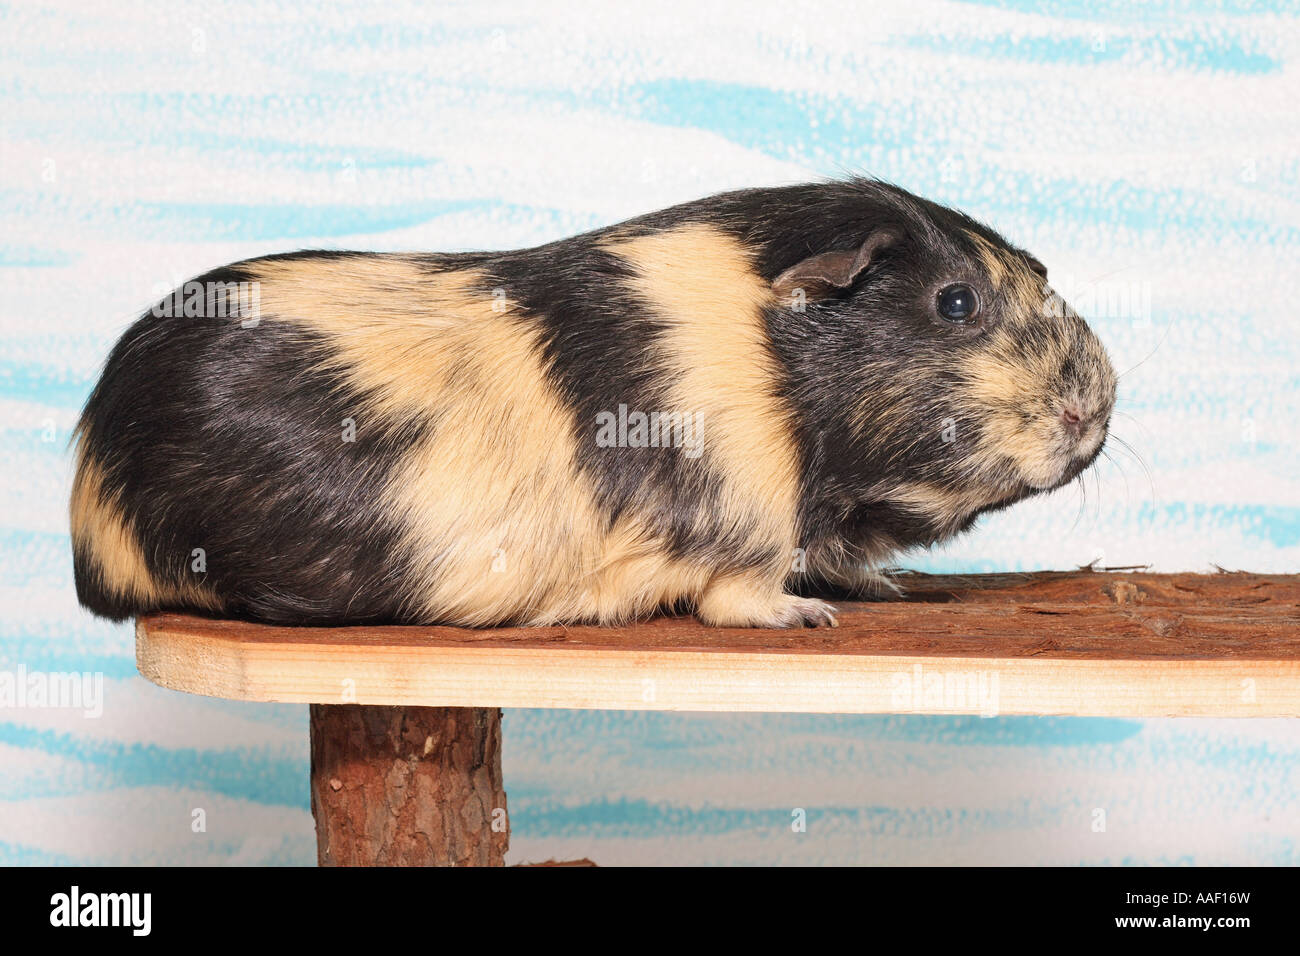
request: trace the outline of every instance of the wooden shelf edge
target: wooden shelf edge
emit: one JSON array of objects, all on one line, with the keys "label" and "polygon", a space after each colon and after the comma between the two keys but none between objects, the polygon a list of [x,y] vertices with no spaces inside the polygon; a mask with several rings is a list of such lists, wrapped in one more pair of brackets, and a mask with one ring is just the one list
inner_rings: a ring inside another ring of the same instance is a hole
[{"label": "wooden shelf edge", "polygon": [[1115,717],[1300,717],[1300,660],[1252,659],[1089,659],[1085,658],[838,654],[656,648],[435,645],[417,648],[380,644],[334,645],[326,652],[307,641],[257,639],[207,633],[198,637],[175,628],[153,627],[143,618],[137,625],[137,662],[141,674],[162,687],[209,696],[250,701],[425,706],[799,713],[1041,715]]}]

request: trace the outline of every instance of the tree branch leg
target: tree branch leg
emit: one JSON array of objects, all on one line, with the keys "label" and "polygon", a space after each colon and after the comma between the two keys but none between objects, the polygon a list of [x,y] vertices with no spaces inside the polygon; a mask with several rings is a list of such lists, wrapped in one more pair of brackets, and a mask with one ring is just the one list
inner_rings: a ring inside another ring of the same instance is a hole
[{"label": "tree branch leg", "polygon": [[496,708],[397,707],[344,704],[312,704],[310,710],[311,740],[311,804],[316,826],[320,866],[413,865],[502,865],[510,836],[501,766],[501,711]]}]

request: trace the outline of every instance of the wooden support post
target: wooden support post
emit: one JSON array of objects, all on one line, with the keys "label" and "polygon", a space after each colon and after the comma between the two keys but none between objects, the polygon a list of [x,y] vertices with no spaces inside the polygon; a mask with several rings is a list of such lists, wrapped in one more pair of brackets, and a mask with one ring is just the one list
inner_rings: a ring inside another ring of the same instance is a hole
[{"label": "wooden support post", "polygon": [[310,710],[311,756],[311,805],[316,824],[319,865],[325,866],[407,865],[502,865],[510,837],[501,764],[501,711],[496,708],[312,704]]}]

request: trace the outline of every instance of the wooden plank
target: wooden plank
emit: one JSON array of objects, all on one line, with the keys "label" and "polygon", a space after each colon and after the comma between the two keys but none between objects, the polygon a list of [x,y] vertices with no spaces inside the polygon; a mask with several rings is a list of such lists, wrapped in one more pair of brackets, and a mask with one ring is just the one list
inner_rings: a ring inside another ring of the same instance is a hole
[{"label": "wooden plank", "polygon": [[1300,576],[1235,574],[1163,575],[1085,572],[957,577],[902,576],[911,590],[905,600],[843,603],[837,629],[762,630],[703,627],[691,617],[665,617],[621,628],[569,627],[474,629],[439,627],[288,628],[170,614],[141,618],[137,628],[137,661],[142,674],[160,685],[200,694],[246,700],[429,706],[856,713],[1048,714],[1114,716],[1300,716]]}]

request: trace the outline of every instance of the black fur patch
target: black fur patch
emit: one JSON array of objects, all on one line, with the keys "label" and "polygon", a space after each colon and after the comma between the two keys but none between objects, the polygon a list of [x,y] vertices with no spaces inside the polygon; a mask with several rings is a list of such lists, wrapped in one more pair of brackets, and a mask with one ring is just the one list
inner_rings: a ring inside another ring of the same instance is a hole
[{"label": "black fur patch", "polygon": [[[83,414],[85,454],[99,464],[142,543],[148,569],[163,586],[187,580],[201,584],[220,597],[227,613],[281,623],[398,620],[403,569],[395,557],[398,534],[378,508],[392,465],[417,436],[420,422],[395,427],[366,420],[360,412],[362,398],[336,377],[315,369],[312,357],[327,347],[318,337],[286,323],[264,319],[254,328],[243,329],[238,318],[162,318],[147,314],[117,344]],[[127,606],[99,589],[81,554],[76,561],[79,597],[96,612],[119,618],[150,609]],[[199,282],[239,282],[248,278],[233,267],[200,277]],[[347,417],[356,420],[355,442],[342,441]],[[204,550],[206,574],[193,571],[195,548]]]},{"label": "black fur patch", "polygon": [[[730,528],[711,520],[722,484],[711,468],[707,446],[698,458],[654,447],[601,447],[597,442],[598,414],[617,414],[620,404],[632,411],[692,411],[688,409],[662,409],[664,383],[673,373],[659,358],[659,342],[666,332],[662,321],[628,288],[633,276],[623,258],[598,246],[612,229],[529,250],[509,253],[475,264],[488,275],[488,289],[499,287],[530,316],[542,335],[545,367],[560,396],[574,410],[578,464],[592,479],[599,504],[611,525],[626,513],[635,514],[661,536],[671,555],[692,557],[722,569],[749,567],[772,560],[772,550],[752,551],[753,528]],[[647,231],[635,228],[620,234],[635,234]]]}]

